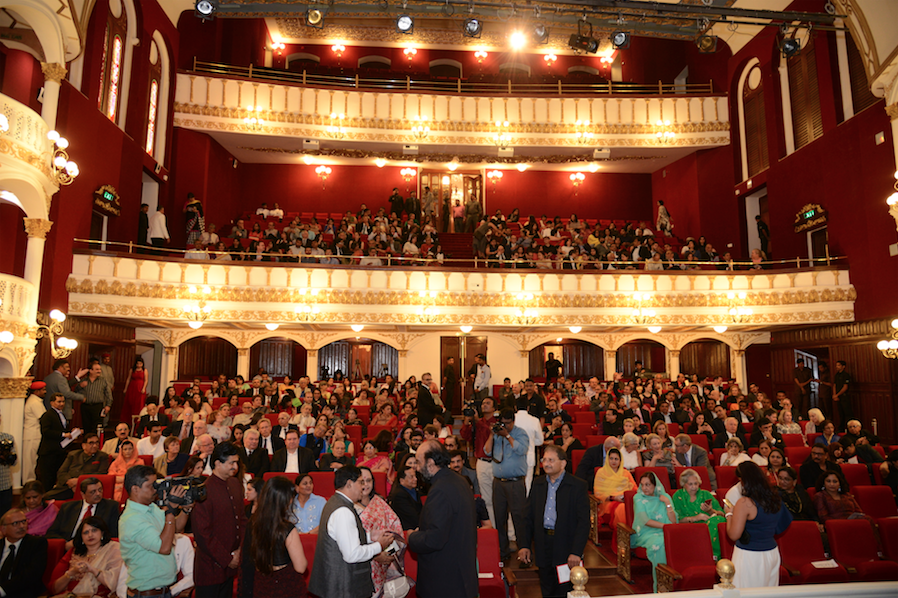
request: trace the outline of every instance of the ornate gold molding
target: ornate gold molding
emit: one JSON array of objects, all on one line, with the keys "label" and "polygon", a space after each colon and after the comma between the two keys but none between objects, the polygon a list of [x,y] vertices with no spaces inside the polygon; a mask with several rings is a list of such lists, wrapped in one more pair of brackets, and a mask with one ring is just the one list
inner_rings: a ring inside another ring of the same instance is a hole
[{"label": "ornate gold molding", "polygon": [[50,81],[60,83],[66,76],[67,72],[67,68],[64,64],[54,63],[49,63],[41,62],[41,69],[44,75],[46,81]]},{"label": "ornate gold molding", "polygon": [[12,332],[15,337],[23,338],[27,338],[32,340],[36,340],[37,326],[14,320],[10,320],[5,318],[0,317],[0,329]]},{"label": "ornate gold molding", "polygon": [[894,120],[898,119],[898,103],[885,106],[885,110],[887,114],[890,118],[890,120]]},{"label": "ornate gold molding", "polygon": [[[50,153],[38,154],[30,151],[18,143],[14,142],[7,137],[0,137],[0,154],[5,154],[25,163],[37,170],[48,179],[52,179],[49,167],[50,157]],[[47,203],[49,210],[49,199]]]},{"label": "ornate gold molding", "polygon": [[29,238],[36,238],[45,239],[53,224],[53,222],[46,219],[32,218],[24,218],[24,227]]},{"label": "ornate gold molding", "polygon": [[26,397],[29,388],[33,380],[31,377],[23,377],[19,378],[0,378],[0,399],[22,399]]}]

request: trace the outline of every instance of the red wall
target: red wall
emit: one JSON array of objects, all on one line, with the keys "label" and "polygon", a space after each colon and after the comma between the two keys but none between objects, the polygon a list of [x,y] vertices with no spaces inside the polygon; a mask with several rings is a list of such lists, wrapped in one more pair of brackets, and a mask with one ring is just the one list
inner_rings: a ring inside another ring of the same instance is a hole
[{"label": "red wall", "polygon": [[630,48],[620,51],[623,82],[641,84],[655,84],[659,81],[670,85],[685,67],[689,66],[688,84],[705,83],[713,80],[717,91],[724,89],[727,72],[727,63],[732,54],[724,40],[719,40],[716,53],[710,54],[701,54],[692,42],[632,36]]}]

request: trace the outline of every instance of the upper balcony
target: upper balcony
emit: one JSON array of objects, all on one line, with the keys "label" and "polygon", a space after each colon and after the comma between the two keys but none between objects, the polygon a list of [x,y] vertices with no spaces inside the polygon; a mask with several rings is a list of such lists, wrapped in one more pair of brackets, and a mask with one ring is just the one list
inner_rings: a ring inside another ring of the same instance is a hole
[{"label": "upper balcony", "polygon": [[49,127],[40,115],[29,107],[5,95],[0,94],[0,188],[5,192],[0,199],[18,206],[31,218],[46,218],[49,211],[50,198],[59,188],[50,170],[53,146],[47,135]]},{"label": "upper balcony", "polygon": [[0,340],[0,377],[17,377],[24,376],[31,365],[34,354],[35,336],[37,331],[36,316],[37,297],[34,287],[30,282],[12,275],[0,273],[0,332],[8,332],[12,334],[12,341],[5,346]]}]

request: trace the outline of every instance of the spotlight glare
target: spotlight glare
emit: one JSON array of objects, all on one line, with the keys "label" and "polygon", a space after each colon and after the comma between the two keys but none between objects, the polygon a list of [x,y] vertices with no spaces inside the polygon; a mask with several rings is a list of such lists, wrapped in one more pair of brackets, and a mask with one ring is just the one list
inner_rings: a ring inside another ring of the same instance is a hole
[{"label": "spotlight glare", "polygon": [[618,31],[613,32],[610,39],[613,47],[621,50],[629,48],[631,39],[630,33],[618,30]]},{"label": "spotlight glare", "polygon": [[510,34],[509,39],[509,43],[512,50],[517,51],[522,50],[526,46],[527,42],[526,36],[522,32],[515,30]]},{"label": "spotlight glare", "polygon": [[480,38],[483,26],[481,21],[476,18],[467,18],[463,23],[463,32],[464,36],[474,38]]},{"label": "spotlight glare", "polygon": [[396,28],[398,32],[405,34],[412,34],[414,30],[414,21],[413,17],[407,14],[403,14],[398,16],[396,20]]}]

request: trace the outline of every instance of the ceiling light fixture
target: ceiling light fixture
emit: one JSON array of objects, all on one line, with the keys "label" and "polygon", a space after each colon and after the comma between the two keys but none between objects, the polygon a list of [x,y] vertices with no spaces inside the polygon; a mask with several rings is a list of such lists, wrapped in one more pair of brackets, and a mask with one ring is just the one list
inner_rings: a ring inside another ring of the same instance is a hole
[{"label": "ceiling light fixture", "polygon": [[306,26],[318,29],[323,29],[324,23],[324,12],[317,9],[309,9],[304,16],[304,23]]},{"label": "ceiling light fixture", "polygon": [[631,38],[631,34],[628,32],[617,30],[612,33],[610,38],[613,48],[619,50],[624,50],[630,48]]},{"label": "ceiling light fixture", "polygon": [[265,328],[270,331],[275,331],[279,328],[279,324],[275,323],[265,323]]},{"label": "ceiling light fixture", "polygon": [[568,45],[573,50],[581,52],[595,54],[598,50],[599,46],[599,42],[595,39],[591,37],[578,34],[572,34],[569,39]]},{"label": "ceiling light fixture", "polygon": [[705,54],[715,53],[717,49],[718,37],[710,35],[702,35],[696,41],[696,45],[700,53],[707,53]]},{"label": "ceiling light fixture", "polygon": [[215,2],[208,0],[198,0],[195,4],[195,16],[204,21],[214,19],[218,6],[217,2]]},{"label": "ceiling light fixture", "polygon": [[527,44],[527,36],[519,30],[513,30],[509,36],[509,45],[513,51],[519,51],[525,48]]},{"label": "ceiling light fixture", "polygon": [[382,168],[387,164],[387,160],[386,160],[382,158],[379,158],[375,159],[375,164],[376,164],[378,168]]},{"label": "ceiling light fixture", "polygon": [[655,334],[659,333],[662,329],[662,327],[660,326],[650,326],[646,328],[652,333]]},{"label": "ceiling light fixture", "polygon": [[407,14],[402,14],[397,17],[396,22],[396,30],[400,33],[409,35],[414,32],[414,19],[411,15]]},{"label": "ceiling light fixture", "polygon": [[467,334],[471,332],[473,328],[472,326],[468,325],[464,325],[460,326],[461,333]]},{"label": "ceiling light fixture", "polygon": [[572,334],[577,334],[582,331],[582,327],[580,326],[571,326],[570,325],[569,330]]},{"label": "ceiling light fixture", "polygon": [[717,333],[722,334],[727,331],[727,326],[719,325],[717,326],[713,326],[713,330]]},{"label": "ceiling light fixture", "polygon": [[471,17],[464,20],[462,27],[463,33],[465,37],[476,38],[480,38],[482,33],[483,25],[479,19]]},{"label": "ceiling light fixture", "polygon": [[549,39],[549,29],[545,23],[539,22],[534,24],[531,33],[531,41],[536,45],[547,44]]},{"label": "ceiling light fixture", "polygon": [[351,325],[351,329],[355,332],[357,333],[361,332],[364,328],[364,325]]},{"label": "ceiling light fixture", "polygon": [[519,163],[516,165],[516,169],[520,172],[524,172],[528,169],[530,165],[525,163]]}]

